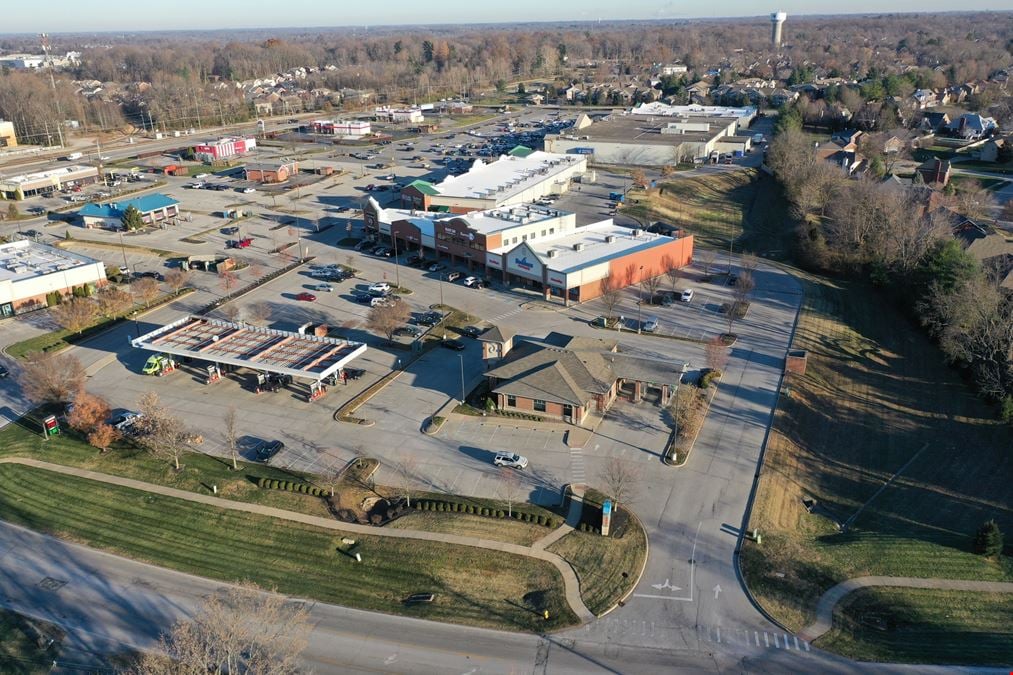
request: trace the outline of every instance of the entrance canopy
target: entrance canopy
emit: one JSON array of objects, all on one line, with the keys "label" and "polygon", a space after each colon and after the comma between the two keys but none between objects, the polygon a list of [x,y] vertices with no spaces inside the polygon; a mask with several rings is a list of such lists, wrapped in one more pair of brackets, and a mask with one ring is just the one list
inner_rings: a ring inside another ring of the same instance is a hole
[{"label": "entrance canopy", "polygon": [[205,317],[188,316],[130,341],[137,348],[163,353],[319,381],[337,373],[355,358],[363,354],[367,349],[366,345],[328,337],[322,337],[253,326]]}]

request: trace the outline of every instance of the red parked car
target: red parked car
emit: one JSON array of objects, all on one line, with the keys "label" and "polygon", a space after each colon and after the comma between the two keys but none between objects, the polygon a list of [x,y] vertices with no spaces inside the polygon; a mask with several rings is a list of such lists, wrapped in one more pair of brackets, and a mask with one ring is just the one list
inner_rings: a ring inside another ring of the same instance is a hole
[{"label": "red parked car", "polygon": [[297,300],[302,301],[312,302],[316,300],[316,296],[310,293],[306,292],[301,292],[296,297]]}]

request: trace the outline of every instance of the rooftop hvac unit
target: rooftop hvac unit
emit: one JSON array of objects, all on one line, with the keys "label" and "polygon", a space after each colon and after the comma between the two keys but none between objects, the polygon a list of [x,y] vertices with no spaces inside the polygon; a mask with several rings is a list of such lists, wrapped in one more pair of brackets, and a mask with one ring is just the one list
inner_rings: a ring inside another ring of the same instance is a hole
[{"label": "rooftop hvac unit", "polygon": [[642,230],[638,229],[634,229],[633,231],[632,229],[632,237],[634,238],[638,238],[643,234]]},{"label": "rooftop hvac unit", "polygon": [[584,243],[577,242],[579,243],[574,243],[572,247],[574,251],[583,251],[585,247]]},{"label": "rooftop hvac unit", "polygon": [[550,258],[556,258],[558,255],[558,250],[556,249],[550,249],[547,253],[547,257]]},{"label": "rooftop hvac unit", "polygon": [[604,240],[606,244],[610,244],[615,242],[617,240],[616,239],[615,235],[606,235]]}]

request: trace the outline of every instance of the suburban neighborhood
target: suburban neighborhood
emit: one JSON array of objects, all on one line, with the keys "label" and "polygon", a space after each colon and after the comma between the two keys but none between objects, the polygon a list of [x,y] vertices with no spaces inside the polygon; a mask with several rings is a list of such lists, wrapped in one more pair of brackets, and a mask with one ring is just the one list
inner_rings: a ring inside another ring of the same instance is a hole
[{"label": "suburban neighborhood", "polygon": [[252,22],[210,2],[206,26],[123,16],[89,33],[90,14],[66,6],[79,25],[20,7],[0,45],[0,486],[0,672],[430,673],[889,672],[1003,671],[1013,662],[1013,557],[1004,536],[1013,530],[1013,101],[1009,10],[897,5],[880,14],[837,15],[838,7],[730,8],[728,16],[668,19],[609,10],[599,20],[451,12],[440,2],[417,24],[386,9],[320,10],[305,29],[274,7]]}]

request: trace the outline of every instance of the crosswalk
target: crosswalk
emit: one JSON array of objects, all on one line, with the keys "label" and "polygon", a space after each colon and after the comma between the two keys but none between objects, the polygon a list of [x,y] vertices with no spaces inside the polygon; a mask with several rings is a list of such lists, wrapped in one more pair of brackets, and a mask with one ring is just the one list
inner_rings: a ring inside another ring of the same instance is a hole
[{"label": "crosswalk", "polygon": [[774,650],[786,651],[802,657],[811,652],[810,643],[793,635],[778,631],[705,625],[689,626],[674,626],[648,620],[633,620],[610,616],[583,627],[589,639],[631,646],[639,645],[646,646],[664,644],[672,648],[699,649],[703,643],[710,643],[712,649],[735,652]]},{"label": "crosswalk", "polygon": [[570,448],[570,471],[571,483],[576,484],[586,484],[587,479],[583,453],[581,448]]},{"label": "crosswalk", "polygon": [[796,636],[781,632],[740,629],[723,629],[720,627],[699,627],[700,638],[712,643],[771,649],[781,649],[791,651],[810,652],[810,645],[806,640],[801,640]]},{"label": "crosswalk", "polygon": [[524,311],[523,307],[519,306],[509,311],[494,317],[489,318],[488,321],[491,323],[495,323],[516,315]]}]

